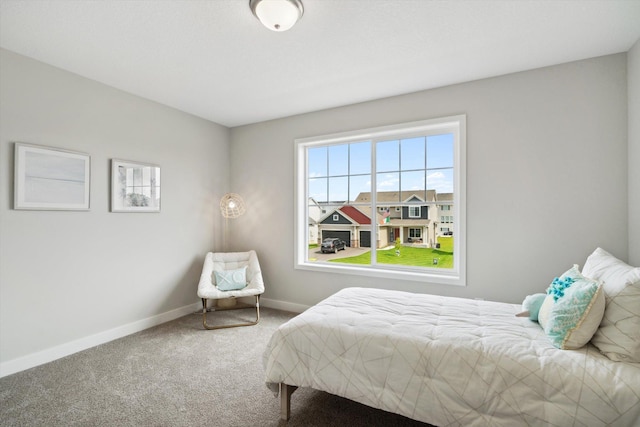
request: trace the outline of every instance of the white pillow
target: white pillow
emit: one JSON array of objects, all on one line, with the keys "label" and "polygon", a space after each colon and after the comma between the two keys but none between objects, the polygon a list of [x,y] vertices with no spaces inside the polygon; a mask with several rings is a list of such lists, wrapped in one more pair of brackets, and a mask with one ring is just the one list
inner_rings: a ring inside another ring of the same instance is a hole
[{"label": "white pillow", "polygon": [[601,248],[597,248],[587,259],[582,271],[582,275],[603,282],[606,303],[604,316],[599,328],[592,339],[592,343],[605,355],[610,359],[616,361],[640,362],[640,268],[631,266],[616,258]]}]

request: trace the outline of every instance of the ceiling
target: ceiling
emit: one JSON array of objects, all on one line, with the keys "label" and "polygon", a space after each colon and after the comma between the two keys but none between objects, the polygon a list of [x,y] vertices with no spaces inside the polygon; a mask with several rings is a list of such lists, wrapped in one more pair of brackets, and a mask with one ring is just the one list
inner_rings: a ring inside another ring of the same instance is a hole
[{"label": "ceiling", "polygon": [[277,33],[265,29],[250,11],[248,0],[0,0],[0,47],[229,127],[267,120],[592,57],[627,51],[640,37],[640,0],[429,0],[302,0],[305,8],[301,21],[288,32]]}]

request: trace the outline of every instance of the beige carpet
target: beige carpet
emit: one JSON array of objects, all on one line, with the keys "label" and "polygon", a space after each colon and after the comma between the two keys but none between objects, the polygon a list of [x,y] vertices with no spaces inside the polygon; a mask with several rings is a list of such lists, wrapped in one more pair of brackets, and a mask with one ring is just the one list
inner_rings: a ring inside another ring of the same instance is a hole
[{"label": "beige carpet", "polygon": [[[7,426],[289,426],[427,426],[422,423],[378,410],[329,394],[306,388],[298,389],[292,397],[292,417],[288,423],[279,420],[279,400],[265,387],[263,378],[262,353],[273,331],[294,314],[270,309],[261,309],[262,319],[257,326],[205,332],[202,328],[200,315],[191,315],[67,357],[47,364],[0,379],[0,425]],[[250,318],[250,310],[212,314],[217,316]]]}]

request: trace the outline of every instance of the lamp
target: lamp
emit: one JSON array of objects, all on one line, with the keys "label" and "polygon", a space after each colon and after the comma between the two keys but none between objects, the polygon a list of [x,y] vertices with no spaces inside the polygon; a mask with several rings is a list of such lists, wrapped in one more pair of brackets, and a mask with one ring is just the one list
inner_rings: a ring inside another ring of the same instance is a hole
[{"label": "lamp", "polygon": [[223,217],[228,218],[236,218],[240,216],[245,213],[245,205],[243,200],[241,196],[235,193],[226,193],[222,198],[220,202],[220,207]]},{"label": "lamp", "polygon": [[245,213],[245,205],[241,195],[234,193],[227,193],[220,199],[220,206],[221,214],[225,219],[223,237],[223,246],[226,251],[227,248],[228,219],[237,218]]},{"label": "lamp", "polygon": [[293,27],[302,16],[304,11],[303,5],[300,0],[250,0],[250,7],[253,13],[260,21],[264,26],[273,31],[279,32],[286,31]]}]

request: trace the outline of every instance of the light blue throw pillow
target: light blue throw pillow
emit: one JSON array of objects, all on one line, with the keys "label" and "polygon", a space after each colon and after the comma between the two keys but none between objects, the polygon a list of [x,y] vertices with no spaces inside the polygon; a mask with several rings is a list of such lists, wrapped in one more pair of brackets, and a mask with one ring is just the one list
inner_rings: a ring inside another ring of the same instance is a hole
[{"label": "light blue throw pillow", "polygon": [[576,349],[582,347],[591,339],[602,319],[604,311],[604,297],[600,282],[584,277],[580,272],[577,265],[570,269],[558,278],[555,278],[547,290],[547,297],[541,308],[541,315],[544,319],[541,323],[547,336],[555,347],[562,349]]},{"label": "light blue throw pillow", "polygon": [[214,271],[216,282],[217,288],[222,291],[227,291],[238,290],[242,289],[247,286],[246,275],[247,266],[238,269],[222,271]]}]

